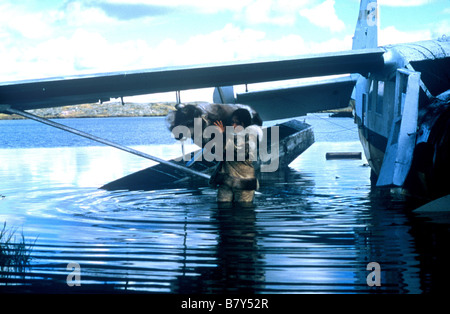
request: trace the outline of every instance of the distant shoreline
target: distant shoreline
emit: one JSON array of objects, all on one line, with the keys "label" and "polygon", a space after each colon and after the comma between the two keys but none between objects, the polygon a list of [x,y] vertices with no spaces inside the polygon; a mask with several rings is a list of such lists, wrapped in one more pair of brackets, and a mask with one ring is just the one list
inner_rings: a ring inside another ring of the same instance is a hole
[{"label": "distant shoreline", "polygon": [[[145,117],[166,116],[170,111],[175,110],[175,103],[135,103],[127,102],[123,104],[120,102],[108,102],[104,103],[95,103],[69,106],[45,108],[40,109],[28,110],[26,111],[39,116],[48,119],[81,118],[126,117]],[[0,114],[0,120],[9,120],[24,119],[23,117],[15,115]]]},{"label": "distant shoreline", "polygon": [[[47,108],[28,110],[26,111],[38,116],[49,119],[80,118],[99,118],[122,117],[152,117],[165,116],[171,111],[175,110],[176,102],[146,103],[135,103],[127,102],[123,104],[120,102],[107,102],[103,103],[97,103]],[[339,109],[321,111],[325,113],[329,113],[331,117],[353,117],[352,106]],[[17,115],[0,114],[0,120],[13,120],[26,119]]]}]

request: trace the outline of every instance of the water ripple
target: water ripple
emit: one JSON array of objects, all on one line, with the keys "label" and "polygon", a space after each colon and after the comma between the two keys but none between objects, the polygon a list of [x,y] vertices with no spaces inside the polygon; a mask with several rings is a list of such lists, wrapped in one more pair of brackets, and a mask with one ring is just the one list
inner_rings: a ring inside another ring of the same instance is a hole
[{"label": "water ripple", "polygon": [[[282,175],[264,180],[253,208],[219,209],[215,201],[216,191],[210,188],[185,188],[154,191],[104,191],[91,186],[102,186],[96,182],[109,180],[110,173],[98,168],[112,154],[96,148],[47,149],[31,152],[18,149],[0,150],[1,160],[14,160],[19,152],[31,157],[44,154],[46,160],[18,159],[18,165],[1,165],[11,172],[23,175],[7,177],[0,167],[1,183],[0,220],[21,228],[27,239],[35,240],[30,267],[25,274],[12,272],[0,273],[0,290],[11,291],[18,285],[22,290],[34,292],[46,291],[71,292],[74,288],[67,285],[70,262],[81,266],[81,291],[130,291],[185,293],[319,293],[430,292],[446,280],[445,249],[449,237],[448,226],[430,225],[412,216],[406,198],[370,189],[369,168],[361,166],[361,161],[327,161],[321,157],[336,144],[316,143],[303,155],[291,164],[291,170]],[[366,269],[368,262],[379,262],[382,270],[382,287],[368,287],[366,278],[369,273]],[[133,158],[120,156],[120,164],[137,166],[126,171],[131,173],[148,165],[136,163]],[[356,143],[339,144],[339,149],[352,151],[361,147]],[[62,156],[78,156],[56,170]]]}]

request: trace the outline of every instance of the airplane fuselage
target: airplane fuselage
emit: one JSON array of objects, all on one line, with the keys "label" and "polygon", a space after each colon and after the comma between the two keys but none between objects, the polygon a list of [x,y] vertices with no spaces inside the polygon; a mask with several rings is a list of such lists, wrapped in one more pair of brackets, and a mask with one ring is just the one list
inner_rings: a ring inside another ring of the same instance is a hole
[{"label": "airplane fuselage", "polygon": [[372,170],[373,183],[379,186],[398,186],[431,196],[437,196],[450,193],[444,180],[449,174],[449,168],[446,164],[449,160],[449,151],[450,83],[450,40],[441,39],[414,43],[385,46],[384,66],[378,70],[370,73],[367,77],[359,77],[355,89],[355,117],[364,151]]}]

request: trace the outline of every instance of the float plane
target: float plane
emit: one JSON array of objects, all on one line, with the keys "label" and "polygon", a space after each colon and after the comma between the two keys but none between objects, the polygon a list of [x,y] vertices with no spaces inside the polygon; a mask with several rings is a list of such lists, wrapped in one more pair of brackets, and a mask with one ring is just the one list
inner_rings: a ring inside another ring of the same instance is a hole
[{"label": "float plane", "polygon": [[[378,6],[375,0],[362,0],[351,50],[285,58],[193,66],[153,69],[0,83],[0,112],[25,116],[51,125],[56,123],[35,116],[23,110],[90,103],[128,96],[211,87],[215,87],[214,101],[225,103],[240,103],[252,106],[264,121],[301,116],[310,112],[347,107],[351,98],[355,100],[354,115],[365,155],[371,168],[371,178],[374,185],[381,187],[400,187],[433,198],[449,194],[450,163],[450,40],[444,36],[440,39],[379,47],[377,38],[378,20]],[[303,78],[307,77],[327,77],[327,79],[283,88],[239,93],[235,94],[232,86]],[[198,175],[198,171],[151,156],[142,155],[187,174]],[[103,139],[106,145],[115,144]],[[338,78],[328,78],[340,74]]]}]

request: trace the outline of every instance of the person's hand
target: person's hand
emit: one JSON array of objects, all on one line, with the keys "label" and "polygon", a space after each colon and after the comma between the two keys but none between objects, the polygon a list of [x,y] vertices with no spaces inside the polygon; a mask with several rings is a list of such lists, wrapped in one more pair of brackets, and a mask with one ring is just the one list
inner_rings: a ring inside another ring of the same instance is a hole
[{"label": "person's hand", "polygon": [[221,133],[224,133],[225,131],[225,127],[223,125],[222,121],[218,121],[214,122],[214,125],[218,127]]}]

